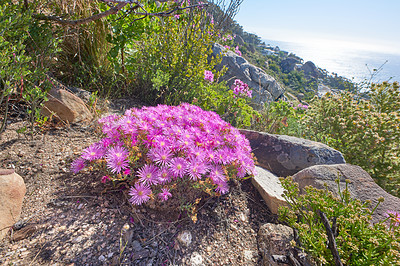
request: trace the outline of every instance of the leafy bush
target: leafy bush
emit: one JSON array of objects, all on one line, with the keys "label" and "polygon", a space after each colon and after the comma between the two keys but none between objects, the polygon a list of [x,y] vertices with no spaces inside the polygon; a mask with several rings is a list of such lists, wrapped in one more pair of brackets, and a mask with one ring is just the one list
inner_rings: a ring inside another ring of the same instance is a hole
[{"label": "leafy bush", "polygon": [[301,123],[301,119],[304,115],[305,111],[308,109],[308,105],[298,104],[297,106],[293,107],[291,103],[286,101],[280,100],[276,102],[266,103],[264,109],[260,111],[260,117],[257,117],[251,128],[254,130],[265,132],[273,134],[282,134],[301,137],[303,133],[303,129]]},{"label": "leafy bush", "polygon": [[347,162],[360,166],[371,174],[379,184],[389,192],[395,195],[400,195],[400,132],[399,128],[400,122],[400,93],[398,84],[383,83],[379,85],[373,85],[368,96],[370,100],[356,100],[352,94],[348,93],[343,93],[339,95],[333,95],[329,94],[321,98],[315,98],[311,105],[311,109],[306,115],[304,121],[306,136],[314,140],[322,142],[342,152]]},{"label": "leafy bush", "polygon": [[6,124],[8,109],[8,105],[11,95],[18,97],[18,100],[25,100],[28,104],[28,114],[31,125],[33,131],[33,124],[39,116],[39,106],[46,96],[48,87],[46,86],[44,74],[46,70],[38,66],[32,65],[32,59],[26,52],[26,44],[29,39],[29,27],[32,21],[31,13],[28,11],[22,12],[23,9],[21,5],[15,4],[9,1],[0,1],[0,94],[0,105],[4,104],[4,113],[3,120],[0,127],[0,134],[4,129]]},{"label": "leafy bush", "polygon": [[246,84],[239,80],[235,83],[239,84],[230,89],[225,82],[215,83],[209,81],[210,77],[206,74],[205,78],[206,82],[203,82],[197,91],[193,103],[199,106],[205,110],[216,112],[223,119],[231,124],[232,126],[241,128],[250,127],[253,120],[258,114],[250,105],[251,92],[248,88]]},{"label": "leafy bush", "polygon": [[[200,8],[194,8],[175,16],[162,18],[147,18],[133,22],[134,17],[128,17],[111,23],[114,30],[114,35],[108,39],[115,45],[110,52],[110,59],[113,63],[116,71],[122,71],[131,83],[129,90],[124,94],[133,94],[150,103],[157,103],[178,104],[182,102],[191,102],[203,79],[204,70],[213,68],[217,59],[209,58],[211,47],[216,38],[213,26],[205,10]],[[165,9],[169,5],[177,5],[172,2],[163,4],[158,7],[155,3],[146,3],[146,10],[153,12],[158,12]],[[110,15],[110,20],[115,19]]]},{"label": "leafy bush", "polygon": [[337,180],[339,188],[339,197],[335,197],[332,192],[327,189],[323,190],[319,190],[312,187],[306,187],[303,194],[299,196],[299,191],[298,184],[294,182],[291,178],[286,178],[281,182],[285,190],[284,196],[289,205],[280,209],[280,216],[282,220],[286,222],[295,229],[299,237],[299,243],[296,244],[308,253],[318,265],[335,265],[331,250],[327,248],[327,239],[326,230],[322,222],[318,211],[322,211],[326,216],[335,233],[337,247],[341,260],[344,265],[398,265],[400,262],[400,215],[396,213],[388,214],[388,218],[375,224],[371,225],[371,217],[376,207],[371,211],[368,207],[368,203],[362,203],[358,200],[350,198],[350,194],[346,185],[344,190],[340,192],[339,179]]},{"label": "leafy bush", "polygon": [[170,191],[184,186],[186,190],[190,187],[202,190],[212,195],[228,193],[229,188],[227,183],[229,179],[243,178],[247,175],[252,175],[254,171],[254,165],[248,140],[236,129],[220,119],[218,115],[212,112],[207,112],[196,106],[188,104],[182,104],[178,106],[170,106],[160,105],[156,107],[145,107],[140,110],[136,109],[129,110],[122,116],[112,115],[98,120],[102,125],[104,136],[99,142],[93,144],[84,150],[81,157],[72,162],[72,171],[76,173],[86,167],[97,169],[104,173],[103,182],[109,179],[114,182],[121,181],[126,181],[131,185],[130,192],[131,197],[130,202],[136,205],[140,205],[152,198],[164,201],[171,197]]}]

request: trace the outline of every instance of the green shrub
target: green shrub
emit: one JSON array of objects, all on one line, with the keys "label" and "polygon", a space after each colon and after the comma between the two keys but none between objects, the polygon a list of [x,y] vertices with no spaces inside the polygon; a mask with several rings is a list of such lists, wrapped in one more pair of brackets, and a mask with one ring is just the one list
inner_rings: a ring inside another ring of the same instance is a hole
[{"label": "green shrub", "polygon": [[5,128],[7,117],[9,100],[12,95],[19,100],[25,100],[29,106],[27,112],[31,126],[31,130],[33,130],[33,124],[39,116],[39,106],[46,96],[48,87],[46,85],[44,74],[46,70],[39,66],[35,65],[31,57],[26,52],[26,44],[29,40],[29,27],[32,22],[31,14],[28,10],[22,11],[23,9],[21,5],[14,4],[8,1],[0,1],[0,92],[0,106],[4,103],[4,114],[2,122],[0,126],[0,134]]},{"label": "green shrub", "polygon": [[196,94],[193,103],[201,107],[202,109],[216,112],[223,119],[235,127],[242,128],[250,127],[255,117],[258,117],[258,113],[250,106],[250,98],[246,97],[239,97],[234,94],[233,90],[229,89],[226,82],[216,83],[210,84],[205,82],[199,86],[198,94]]},{"label": "green shrub", "polygon": [[339,197],[335,197],[332,192],[327,189],[319,190],[312,187],[305,187],[304,194],[300,195],[298,185],[291,178],[287,178],[281,181],[285,191],[283,195],[289,205],[280,209],[280,216],[282,220],[288,223],[291,227],[295,229],[299,237],[299,241],[296,245],[307,252],[317,265],[335,265],[331,250],[327,246],[327,239],[326,230],[322,222],[318,211],[322,211],[326,216],[332,228],[336,218],[336,234],[335,238],[339,255],[344,265],[399,265],[400,261],[400,234],[399,217],[392,217],[371,225],[371,216],[375,209],[371,211],[368,207],[368,203],[362,203],[358,200],[350,198],[350,194],[347,188],[347,183],[344,190],[340,192],[339,179],[337,180],[339,188]]},{"label": "green shrub", "polygon": [[301,119],[308,107],[307,105],[299,104],[293,107],[291,103],[283,100],[280,100],[276,102],[266,103],[264,108],[260,112],[260,116],[256,118],[251,128],[254,130],[265,132],[273,134],[282,134],[294,136],[302,136],[302,126],[300,122]]},{"label": "green shrub", "polygon": [[400,95],[398,83],[383,83],[379,85],[373,85],[368,95],[370,100],[356,100],[352,94],[348,93],[343,93],[339,95],[333,95],[329,94],[321,98],[316,98],[312,101],[310,111],[308,111],[304,119],[305,131],[305,136],[311,139],[322,142],[342,152],[347,162],[353,164],[358,165],[371,174],[378,184],[394,195],[400,195],[400,132],[399,128],[400,122]]},{"label": "green shrub", "polygon": [[[116,72],[122,72],[131,83],[125,94],[133,94],[150,103],[157,103],[177,104],[181,102],[191,102],[203,80],[204,69],[213,69],[217,59],[210,58],[211,47],[216,38],[212,24],[205,10],[197,8],[183,12],[178,16],[160,18],[150,17],[137,21],[133,21],[134,18],[126,17],[125,21],[121,20],[112,23],[114,35],[108,39],[115,45],[110,52]],[[145,8],[151,12],[158,12],[167,8],[170,4],[166,3],[158,7],[153,3],[148,3]]]}]

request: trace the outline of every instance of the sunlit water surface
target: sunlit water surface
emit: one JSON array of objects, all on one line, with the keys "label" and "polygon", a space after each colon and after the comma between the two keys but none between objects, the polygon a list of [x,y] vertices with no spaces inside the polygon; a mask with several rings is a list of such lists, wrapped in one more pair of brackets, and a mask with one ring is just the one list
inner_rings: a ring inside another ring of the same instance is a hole
[{"label": "sunlit water surface", "polygon": [[331,73],[336,73],[341,76],[352,79],[356,82],[360,82],[366,79],[370,79],[374,69],[382,69],[374,77],[373,82],[392,81],[400,81],[400,52],[386,50],[383,48],[372,47],[367,44],[336,42],[324,40],[308,42],[286,42],[270,40],[263,40],[267,44],[274,46],[278,46],[281,50],[293,53],[307,61],[312,61],[320,68],[325,69]]}]

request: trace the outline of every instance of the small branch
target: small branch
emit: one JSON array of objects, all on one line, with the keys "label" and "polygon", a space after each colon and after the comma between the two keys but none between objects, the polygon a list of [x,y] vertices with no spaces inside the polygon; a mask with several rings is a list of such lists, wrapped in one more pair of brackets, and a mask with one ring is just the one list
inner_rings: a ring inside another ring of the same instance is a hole
[{"label": "small branch", "polygon": [[119,3],[114,7],[113,7],[108,10],[91,16],[86,18],[75,20],[65,20],[57,16],[46,16],[42,14],[34,14],[33,17],[40,20],[53,21],[60,24],[67,25],[76,26],[94,21],[113,14],[117,14],[120,10],[128,4],[129,3],[124,1],[124,3]]},{"label": "small branch", "polygon": [[[128,14],[132,13],[135,15],[144,16],[135,20],[143,19],[148,16],[163,17],[170,16],[177,11],[180,11],[197,7],[204,7],[209,5],[207,4],[198,4],[192,5],[185,7],[177,7],[163,12],[151,13],[147,12],[143,5],[139,1],[135,0],[99,0],[106,3],[117,3],[117,5],[112,7],[108,10],[88,17],[76,20],[66,20],[58,16],[48,16],[41,14],[33,14],[33,17],[36,19],[48,21],[52,21],[59,24],[66,25],[77,26],[91,22],[113,14],[116,14],[124,8],[127,4],[134,4],[136,5],[128,10]],[[138,8],[139,7],[145,12],[132,12]]]},{"label": "small branch", "polygon": [[335,263],[336,266],[343,266],[337,248],[334,235],[328,221],[326,216],[322,211],[318,210],[318,212],[321,218],[323,224],[326,229],[326,231],[328,238],[328,246],[332,253]]},{"label": "small branch", "polygon": [[173,9],[163,12],[154,13],[142,12],[137,12],[134,14],[139,15],[149,16],[164,17],[171,16],[174,12],[189,9],[196,7],[202,7],[209,6],[206,4],[197,4],[193,5],[185,7],[177,7]]}]

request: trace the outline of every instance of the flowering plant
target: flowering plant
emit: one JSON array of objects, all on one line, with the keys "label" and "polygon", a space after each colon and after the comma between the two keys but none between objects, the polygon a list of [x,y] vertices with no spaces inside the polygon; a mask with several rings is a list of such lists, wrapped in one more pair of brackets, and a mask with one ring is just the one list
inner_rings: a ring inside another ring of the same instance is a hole
[{"label": "flowering plant", "polygon": [[233,92],[235,95],[242,96],[250,98],[252,98],[252,91],[247,84],[242,81],[238,79],[236,79],[232,87]]},{"label": "flowering plant", "polygon": [[320,211],[325,214],[333,230],[338,253],[343,265],[399,265],[400,259],[400,229],[399,225],[400,215],[393,211],[387,211],[387,218],[371,224],[372,216],[378,206],[384,199],[380,198],[375,206],[357,199],[351,198],[348,186],[349,180],[345,180],[346,184],[344,190],[341,186],[340,178],[336,179],[338,190],[337,195],[327,188],[323,189],[317,189],[311,186],[306,186],[300,194],[299,185],[290,177],[281,180],[284,191],[283,197],[289,205],[279,208],[280,219],[284,221],[295,230],[299,238],[291,244],[307,252],[315,265],[335,265],[335,260],[327,244],[328,238],[326,234],[326,228],[319,213]]},{"label": "flowering plant", "polygon": [[385,83],[373,85],[368,93],[368,99],[357,99],[356,95],[350,93],[332,94],[327,94],[320,98],[314,98],[302,122],[305,128],[304,132],[306,137],[323,143],[342,152],[347,162],[361,167],[369,173],[381,187],[398,198],[400,194],[400,87],[398,83]]},{"label": "flowering plant", "polygon": [[188,182],[194,187],[199,188],[213,196],[229,192],[228,179],[233,178],[243,178],[254,173],[254,165],[248,140],[228,123],[220,119],[218,115],[213,112],[204,111],[199,107],[185,103],[178,106],[159,105],[155,107],[144,107],[140,109],[130,109],[122,116],[112,115],[99,119],[104,136],[99,142],[93,144],[84,150],[81,156],[71,164],[72,172],[76,173],[88,166],[96,167],[106,173],[102,179],[105,183],[109,179],[113,181],[127,181],[131,186],[129,193],[131,204],[139,205],[147,201],[151,198],[156,199],[155,194],[162,202],[172,196],[171,192],[178,182]]},{"label": "flowering plant", "polygon": [[204,73],[204,78],[205,80],[210,82],[211,84],[214,80],[214,73],[213,75],[212,71],[205,70]]}]

